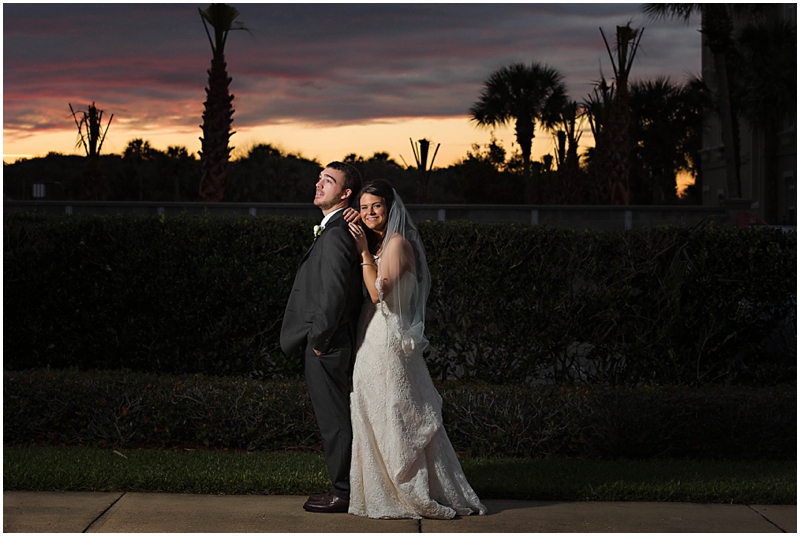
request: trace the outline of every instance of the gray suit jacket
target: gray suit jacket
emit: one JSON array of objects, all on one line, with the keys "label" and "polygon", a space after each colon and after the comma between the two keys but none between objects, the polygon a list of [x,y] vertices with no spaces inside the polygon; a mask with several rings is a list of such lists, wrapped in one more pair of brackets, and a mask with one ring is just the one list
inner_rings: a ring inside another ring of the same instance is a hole
[{"label": "gray suit jacket", "polygon": [[329,351],[334,332],[347,328],[354,344],[356,326],[363,298],[360,260],[347,224],[340,211],[328,221],[323,232],[314,242],[301,261],[287,304],[280,335],[281,348],[286,355],[300,355],[307,345],[322,352]]}]

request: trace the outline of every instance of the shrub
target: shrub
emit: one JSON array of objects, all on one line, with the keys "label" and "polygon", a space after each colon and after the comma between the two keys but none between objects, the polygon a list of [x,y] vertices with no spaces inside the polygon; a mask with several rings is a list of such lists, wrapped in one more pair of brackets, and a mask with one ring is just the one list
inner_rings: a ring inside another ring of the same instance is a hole
[{"label": "shrub", "polygon": [[[713,227],[648,229],[614,232],[583,232],[537,226],[451,222],[419,222],[433,279],[426,328],[433,347],[427,363],[434,377],[477,379],[493,384],[582,383],[617,385],[698,385],[720,383],[768,384],[795,378],[796,235],[775,230]],[[4,216],[4,364],[14,370],[39,367],[131,370],[295,378],[303,367],[280,354],[278,338],[285,304],[299,260],[310,243],[312,220],[271,217],[42,216],[13,214]]]},{"label": "shrub", "polygon": [[[621,458],[685,457],[707,459],[793,459],[796,455],[796,389],[793,385],[769,388],[731,387],[676,388],[586,386],[566,387],[545,386],[525,387],[449,382],[441,386],[445,427],[455,449],[473,456]],[[256,450],[319,449],[321,442],[304,382],[180,375],[40,369],[20,372],[4,371],[4,444],[86,445],[125,448],[148,447],[200,447]]]},{"label": "shrub", "polygon": [[443,389],[445,419],[448,435],[456,446],[479,456],[575,457],[644,459],[662,457],[735,459],[790,459],[796,456],[796,388],[788,386],[773,388],[718,386],[690,388],[680,387],[543,386],[534,388],[512,386],[462,385]]},{"label": "shrub", "polygon": [[111,216],[99,217],[7,219],[5,231],[4,311],[6,367],[13,368],[44,366],[95,369],[127,368],[144,371],[232,373],[260,370],[265,373],[298,372],[298,363],[287,364],[280,354],[278,336],[286,298],[303,248],[302,227],[294,219],[216,218]]},{"label": "shrub", "polygon": [[159,447],[190,446],[274,450],[289,448],[310,448],[318,444],[308,395],[304,383],[297,381],[255,381],[232,377],[178,376],[106,371],[80,372],[73,370],[34,370],[4,374],[4,442],[9,443],[35,442],[54,445],[135,446]]},{"label": "shrub", "polygon": [[[452,374],[497,383],[543,379],[560,384],[587,382],[613,384],[702,384],[722,382],[769,382],[795,378],[795,339],[796,234],[783,234],[779,230],[707,227],[692,228],[652,228],[623,232],[587,232],[539,227],[437,223],[423,228],[433,282],[426,326],[439,353],[430,363],[433,374],[445,378]],[[765,351],[764,340],[782,326],[789,333],[780,353]]]}]

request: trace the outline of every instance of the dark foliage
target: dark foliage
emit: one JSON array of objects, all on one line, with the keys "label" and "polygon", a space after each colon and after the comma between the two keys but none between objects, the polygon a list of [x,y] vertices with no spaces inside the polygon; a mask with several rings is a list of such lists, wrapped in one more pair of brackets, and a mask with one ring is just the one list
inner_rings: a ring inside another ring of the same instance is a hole
[{"label": "dark foliage", "polygon": [[[420,222],[432,276],[426,328],[434,351],[426,358],[433,377],[488,381],[493,384],[576,383],[635,385],[771,384],[794,380],[796,367],[796,234],[761,228],[653,228],[623,232],[581,232],[536,226]],[[132,369],[137,371],[290,377],[301,373],[301,363],[286,359],[279,350],[278,335],[286,300],[299,260],[311,241],[312,220],[242,217],[42,216],[15,214],[4,218],[4,367],[18,370],[38,367],[94,369]]]},{"label": "dark foliage", "polygon": [[226,200],[233,202],[290,202],[307,201],[313,199],[315,186],[321,167],[319,163],[293,154],[286,154],[270,145],[260,144],[251,148],[246,157],[232,162],[229,166],[230,183],[226,191]]},{"label": "dark foliage", "polygon": [[[702,388],[624,388],[581,386],[562,388],[542,385],[534,388],[448,383],[441,386],[445,426],[455,449],[470,456],[624,458],[673,457],[707,459],[793,459],[796,455],[796,387],[790,386],[767,388],[718,387]],[[124,448],[147,447],[151,448],[196,447],[260,450],[318,449],[321,441],[303,380],[269,381],[200,376],[42,370],[4,373],[4,444],[79,445]]]},{"label": "dark foliage", "polygon": [[[131,140],[125,155],[100,155],[98,165],[104,177],[104,199],[110,201],[196,201],[200,163],[192,157],[182,147],[170,147],[167,152],[156,151],[140,140]],[[4,195],[12,199],[23,200],[32,199],[32,184],[45,184],[45,200],[77,200],[83,198],[81,181],[86,158],[52,153],[45,157],[18,161],[12,164],[4,164],[3,170],[4,174],[3,181]],[[128,151],[132,148],[142,149],[138,151]]]},{"label": "dark foliage", "polygon": [[145,218],[134,216],[115,216],[96,218],[16,219],[6,227],[4,318],[8,330],[5,348],[18,356],[4,363],[13,369],[47,365],[55,367],[112,368],[125,367],[138,370],[232,373],[257,369],[267,374],[296,369],[296,364],[286,365],[279,352],[278,333],[288,290],[304,246],[304,227],[293,219],[217,218]]},{"label": "dark foliage", "polygon": [[[633,142],[630,154],[630,181],[632,204],[641,205],[668,205],[678,203],[676,179],[678,172],[690,172],[698,178],[700,170],[700,151],[702,144],[703,107],[708,103],[708,92],[703,82],[695,79],[682,84],[673,83],[668,78],[660,77],[655,80],[634,82],[630,89],[630,101],[632,118],[630,134]],[[687,197],[682,202],[691,202]]]},{"label": "dark foliage", "polygon": [[[698,384],[724,382],[770,382],[795,378],[795,331],[796,237],[776,230],[704,227],[692,229],[652,228],[629,232],[581,232],[541,227],[430,223],[422,228],[433,280],[426,326],[438,353],[428,361],[434,375],[445,378],[452,375],[498,383],[544,380],[561,384],[580,382],[619,384]],[[782,351],[766,350],[765,341],[772,334],[789,332]]]}]

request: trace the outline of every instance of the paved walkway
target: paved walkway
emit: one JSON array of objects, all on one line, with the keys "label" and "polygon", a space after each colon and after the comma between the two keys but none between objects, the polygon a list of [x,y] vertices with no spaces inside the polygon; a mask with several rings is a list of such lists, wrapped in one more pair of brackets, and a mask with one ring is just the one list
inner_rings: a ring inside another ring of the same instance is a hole
[{"label": "paved walkway", "polygon": [[100,492],[27,492],[3,491],[3,532],[100,532],[111,533],[134,532],[313,532],[451,532],[701,532],[797,532],[797,506],[715,505],[684,503],[612,502],[561,502],[494,500],[484,501],[490,512],[488,516],[470,516],[453,520],[375,520],[344,514],[313,514],[301,510],[305,497],[291,496],[218,495]]}]

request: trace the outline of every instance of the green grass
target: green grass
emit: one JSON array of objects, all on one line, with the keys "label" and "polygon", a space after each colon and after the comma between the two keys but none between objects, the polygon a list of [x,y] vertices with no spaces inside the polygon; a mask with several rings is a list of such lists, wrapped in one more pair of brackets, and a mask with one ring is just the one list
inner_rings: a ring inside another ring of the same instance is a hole
[{"label": "green grass", "polygon": [[796,461],[767,461],[653,460],[571,460],[466,459],[461,461],[471,483],[481,497],[493,498],[554,500],[633,501],[658,501],[749,504],[796,504]]},{"label": "green grass", "polygon": [[73,447],[3,447],[4,490],[134,491],[239,494],[305,494],[311,490],[320,491],[329,488],[326,468],[322,456],[311,453],[224,452],[201,450],[113,450]]},{"label": "green grass", "polygon": [[[233,494],[271,494],[302,495],[328,489],[329,483],[323,457],[315,453],[226,452],[199,450],[109,450],[74,447],[3,447],[3,490],[126,491]],[[550,460],[462,458],[461,462],[470,482],[480,497],[486,499],[643,501],[672,501],[750,504],[796,504],[797,489],[796,461],[777,461],[615,460]]]}]

